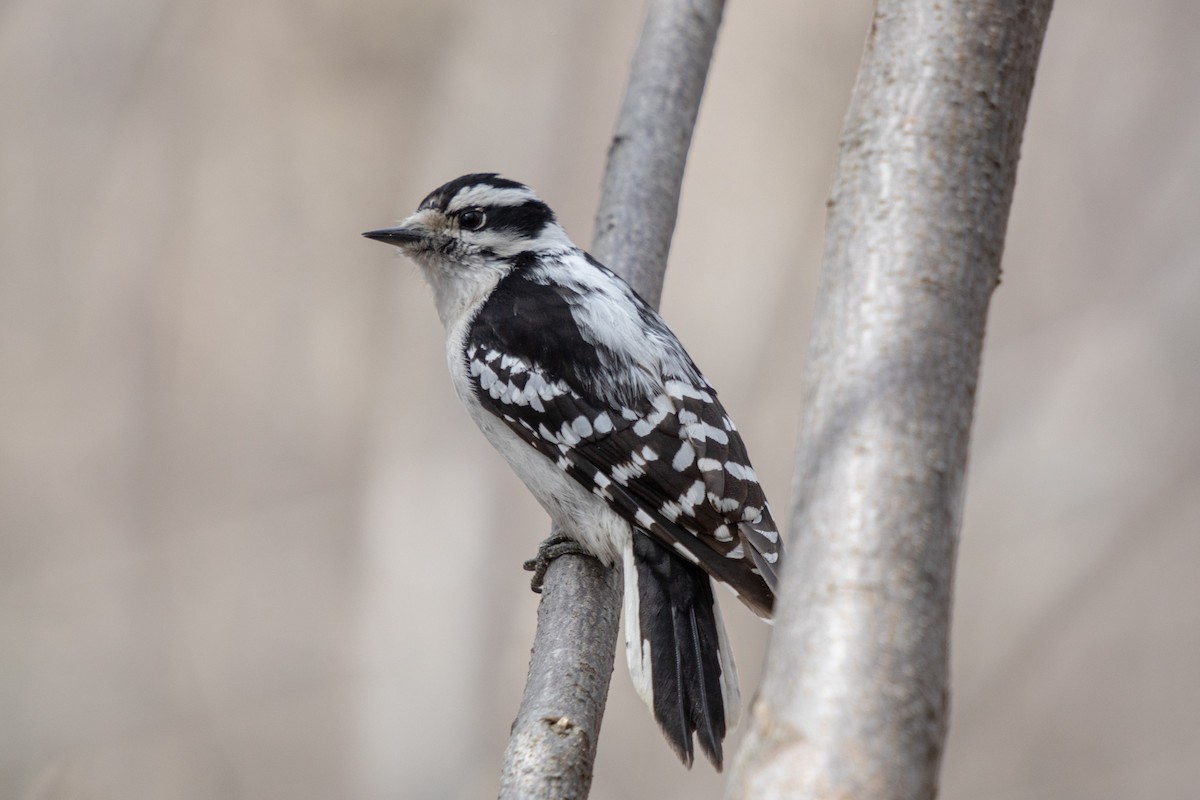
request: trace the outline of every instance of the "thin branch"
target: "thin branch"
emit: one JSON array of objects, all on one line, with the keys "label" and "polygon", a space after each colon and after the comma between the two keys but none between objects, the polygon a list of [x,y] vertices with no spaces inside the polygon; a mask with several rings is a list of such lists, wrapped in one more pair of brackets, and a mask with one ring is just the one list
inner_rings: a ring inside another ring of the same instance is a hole
[{"label": "thin branch", "polygon": [[[723,8],[723,0],[651,0],[610,149],[596,225],[592,254],[627,279],[648,302],[658,304],[676,217],[684,168]],[[589,792],[599,730],[613,665],[621,595],[619,568],[606,569],[593,559],[566,555],[554,561],[546,574],[526,689],[505,754],[500,798],[585,798]]]},{"label": "thin branch", "polygon": [[947,663],[952,583],[976,384],[988,304],[997,283],[1025,116],[1052,0],[984,0],[958,4],[931,0],[880,0],[845,125],[829,208],[824,265],[805,376],[790,557],[760,698],[730,779],[730,798],[934,798],[948,714]]},{"label": "thin branch", "polygon": [[610,147],[595,227],[592,254],[626,279],[641,296],[656,308],[659,303],[669,250],[675,224],[685,164],[724,7],[723,0],[651,0],[641,38],[632,63],[630,77]]}]

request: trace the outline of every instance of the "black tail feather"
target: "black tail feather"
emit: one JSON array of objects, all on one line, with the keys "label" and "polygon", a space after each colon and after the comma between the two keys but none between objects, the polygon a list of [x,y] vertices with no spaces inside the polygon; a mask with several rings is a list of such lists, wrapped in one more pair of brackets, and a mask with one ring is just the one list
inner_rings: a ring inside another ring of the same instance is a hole
[{"label": "black tail feather", "polygon": [[[694,761],[693,732],[701,749],[718,770],[722,769],[723,757],[722,744],[726,729],[727,710],[722,685],[722,673],[730,667],[722,663],[722,644],[711,580],[704,571],[648,536],[636,533],[633,542],[640,640],[649,641],[652,697],[647,699],[664,733],[684,764],[690,767]],[[724,675],[725,681],[736,681],[736,676]]]}]

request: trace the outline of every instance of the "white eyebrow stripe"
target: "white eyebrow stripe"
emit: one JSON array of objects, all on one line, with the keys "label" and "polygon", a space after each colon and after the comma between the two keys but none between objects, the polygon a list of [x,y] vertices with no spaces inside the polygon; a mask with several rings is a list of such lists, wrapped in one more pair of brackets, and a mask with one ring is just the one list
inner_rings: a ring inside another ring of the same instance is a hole
[{"label": "white eyebrow stripe", "polygon": [[487,207],[492,206],[517,206],[530,201],[539,199],[529,188],[499,188],[487,185],[477,185],[462,190],[455,195],[448,206],[448,211],[475,206]]}]

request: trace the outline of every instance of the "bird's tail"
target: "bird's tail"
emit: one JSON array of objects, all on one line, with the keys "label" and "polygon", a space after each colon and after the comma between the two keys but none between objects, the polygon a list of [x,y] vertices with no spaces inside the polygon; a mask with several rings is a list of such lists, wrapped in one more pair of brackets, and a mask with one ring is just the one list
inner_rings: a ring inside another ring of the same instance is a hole
[{"label": "bird's tail", "polygon": [[703,570],[638,530],[624,550],[625,599],[624,604],[627,659],[636,689],[651,710],[671,745],[685,765],[691,767],[694,757],[693,734],[718,771],[723,763],[722,743],[727,729],[736,724],[740,701],[735,667],[710,577]]}]

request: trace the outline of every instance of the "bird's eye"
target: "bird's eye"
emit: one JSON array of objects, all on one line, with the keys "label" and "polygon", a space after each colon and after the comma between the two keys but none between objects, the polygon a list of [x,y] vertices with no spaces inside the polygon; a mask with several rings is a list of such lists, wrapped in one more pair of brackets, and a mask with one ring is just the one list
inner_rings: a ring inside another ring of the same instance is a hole
[{"label": "bird's eye", "polygon": [[484,210],[477,208],[469,208],[460,213],[459,218],[460,226],[466,230],[477,231],[482,229],[486,224],[486,216]]}]

